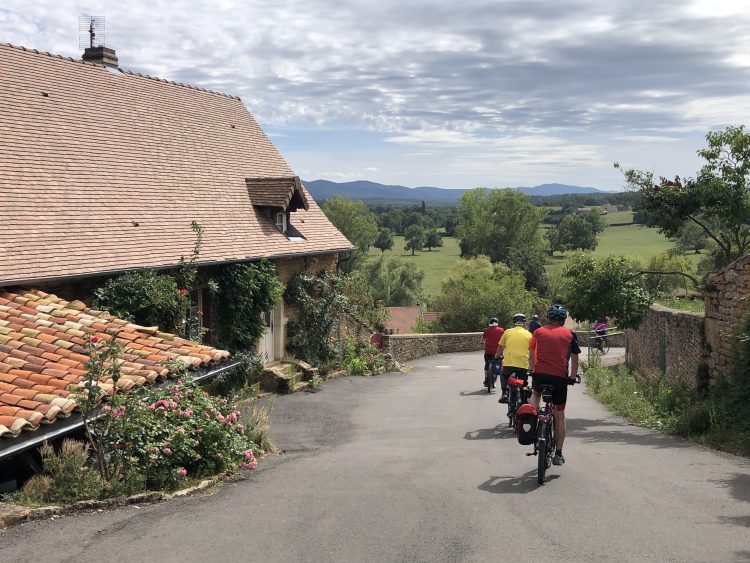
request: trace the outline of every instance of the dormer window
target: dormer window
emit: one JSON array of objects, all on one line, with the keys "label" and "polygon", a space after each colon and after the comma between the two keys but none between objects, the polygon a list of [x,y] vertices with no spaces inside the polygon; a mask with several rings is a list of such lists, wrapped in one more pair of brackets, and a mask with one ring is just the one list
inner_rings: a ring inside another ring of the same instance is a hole
[{"label": "dormer window", "polygon": [[287,217],[286,213],[281,212],[277,212],[275,215],[275,224],[278,230],[282,233],[286,234],[287,230]]},{"label": "dormer window", "polygon": [[269,178],[247,178],[246,183],[251,204],[265,215],[275,226],[277,230],[292,240],[304,240],[303,236],[290,223],[290,213],[301,209],[308,210],[309,206],[306,196],[299,178],[295,177]]}]

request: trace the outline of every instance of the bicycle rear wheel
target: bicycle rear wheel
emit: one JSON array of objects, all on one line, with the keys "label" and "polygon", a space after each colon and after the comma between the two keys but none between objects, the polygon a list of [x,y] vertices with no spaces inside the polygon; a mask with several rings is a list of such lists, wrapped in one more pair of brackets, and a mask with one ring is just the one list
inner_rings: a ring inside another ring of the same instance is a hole
[{"label": "bicycle rear wheel", "polygon": [[547,461],[549,448],[550,446],[546,440],[547,433],[545,423],[541,423],[538,429],[539,434],[545,438],[543,438],[538,440],[537,448],[538,468],[538,482],[541,486],[544,484],[546,470],[548,466]]},{"label": "bicycle rear wheel", "polygon": [[610,348],[610,344],[608,339],[604,337],[601,347],[601,351],[603,355],[605,355],[609,352]]},{"label": "bicycle rear wheel", "polygon": [[508,410],[507,414],[509,421],[509,427],[514,428],[515,426],[515,415],[518,408],[519,398],[519,393],[518,389],[514,386],[508,386],[510,387],[508,399]]}]

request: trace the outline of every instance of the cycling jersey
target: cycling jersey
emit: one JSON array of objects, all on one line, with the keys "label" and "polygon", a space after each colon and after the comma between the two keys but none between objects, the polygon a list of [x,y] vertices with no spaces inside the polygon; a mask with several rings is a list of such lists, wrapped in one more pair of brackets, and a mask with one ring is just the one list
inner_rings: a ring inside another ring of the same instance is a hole
[{"label": "cycling jersey", "polygon": [[548,324],[539,328],[533,333],[528,349],[534,352],[534,373],[546,374],[561,377],[568,377],[568,362],[571,354],[580,354],[581,351],[575,334],[570,330],[560,325]]},{"label": "cycling jersey", "polygon": [[506,331],[505,331],[500,340],[499,345],[503,347],[503,354],[504,358],[503,365],[509,367],[528,369],[529,365],[529,343],[533,335],[522,326],[516,326]]},{"label": "cycling jersey", "polygon": [[503,334],[504,329],[498,326],[490,326],[485,328],[483,334],[483,338],[485,350],[485,354],[490,354],[494,356],[497,352],[498,344]]}]

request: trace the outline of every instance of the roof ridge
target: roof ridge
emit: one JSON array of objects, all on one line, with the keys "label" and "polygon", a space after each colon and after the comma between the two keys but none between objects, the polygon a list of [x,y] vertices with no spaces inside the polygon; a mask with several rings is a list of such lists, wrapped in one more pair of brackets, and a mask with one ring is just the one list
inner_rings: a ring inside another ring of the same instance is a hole
[{"label": "roof ridge", "polygon": [[[239,96],[233,95],[188,84],[169,80],[124,69],[117,67],[123,74],[127,74],[187,88],[229,98],[234,100],[241,101]],[[51,58],[55,58],[91,66],[106,68],[106,65],[102,64],[64,56],[22,46],[9,43],[0,43],[1,46],[6,46],[10,48],[47,56]]]}]

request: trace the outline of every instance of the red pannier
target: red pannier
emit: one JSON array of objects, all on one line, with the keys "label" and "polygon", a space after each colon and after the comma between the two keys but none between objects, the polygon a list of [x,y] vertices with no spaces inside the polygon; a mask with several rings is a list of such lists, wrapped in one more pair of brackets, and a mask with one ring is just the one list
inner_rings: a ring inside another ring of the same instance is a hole
[{"label": "red pannier", "polygon": [[520,406],[516,413],[516,434],[518,441],[521,445],[529,445],[535,442],[537,435],[537,407],[527,403]]},{"label": "red pannier", "polygon": [[516,378],[512,376],[508,378],[508,385],[515,386],[519,386],[519,387],[524,385],[524,381],[521,379]]}]

